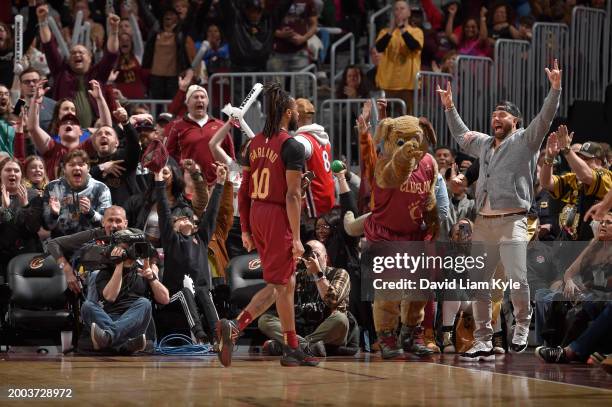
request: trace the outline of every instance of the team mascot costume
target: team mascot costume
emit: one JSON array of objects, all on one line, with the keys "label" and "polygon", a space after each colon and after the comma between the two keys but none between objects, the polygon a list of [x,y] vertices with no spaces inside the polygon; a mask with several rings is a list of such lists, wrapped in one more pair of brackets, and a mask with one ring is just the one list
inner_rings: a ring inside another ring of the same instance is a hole
[{"label": "team mascot costume", "polygon": [[[436,145],[436,135],[428,120],[407,115],[395,118],[385,118],[379,122],[374,139],[379,148],[378,156],[371,154],[364,154],[364,149],[374,151],[373,143],[369,134],[361,135],[362,157],[375,157],[375,163],[367,163],[364,168],[373,168],[373,174],[363,174],[370,178],[371,190],[371,212],[357,219],[352,218],[350,213],[345,221],[345,226],[349,234],[355,235],[363,231],[368,242],[397,241],[415,241],[434,240],[439,230],[439,225],[434,188],[438,171],[436,162],[432,155],[428,153],[429,147]],[[421,324],[424,318],[424,309],[427,301],[397,301],[377,299],[374,302],[374,320],[383,358],[388,359],[403,358],[403,347],[420,356],[430,355],[433,351],[425,346]],[[402,325],[399,341],[396,334],[397,322],[401,318]]]}]

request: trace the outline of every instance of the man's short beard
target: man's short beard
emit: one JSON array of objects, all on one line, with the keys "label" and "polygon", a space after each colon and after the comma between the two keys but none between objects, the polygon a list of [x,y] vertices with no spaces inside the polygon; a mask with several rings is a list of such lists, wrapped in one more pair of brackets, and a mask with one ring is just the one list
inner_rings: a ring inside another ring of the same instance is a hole
[{"label": "man's short beard", "polygon": [[296,131],[298,128],[298,121],[294,118],[292,117],[288,125],[288,131]]}]

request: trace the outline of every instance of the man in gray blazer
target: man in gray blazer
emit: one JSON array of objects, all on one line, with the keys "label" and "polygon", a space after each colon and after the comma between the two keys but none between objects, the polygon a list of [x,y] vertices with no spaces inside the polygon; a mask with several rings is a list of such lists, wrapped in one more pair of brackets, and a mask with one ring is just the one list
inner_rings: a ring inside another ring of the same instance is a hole
[{"label": "man in gray blazer", "polygon": [[[558,108],[561,91],[561,72],[555,59],[553,69],[545,68],[551,87],[540,111],[527,128],[522,128],[522,116],[517,106],[510,102],[499,102],[491,116],[493,136],[469,130],[454,107],[450,82],[444,90],[437,88],[446,113],[446,119],[452,136],[465,153],[479,158],[480,166],[476,192],[476,204],[477,216],[473,233],[473,241],[486,244],[488,270],[482,281],[490,281],[497,263],[501,260],[507,277],[519,285],[510,290],[516,324],[510,348],[517,353],[524,351],[527,345],[531,312],[527,275],[526,254],[528,239],[526,214],[530,207],[534,196],[534,178],[536,163],[540,148]],[[493,331],[491,323],[492,308],[490,290],[482,290],[475,293],[474,316],[476,327],[474,334],[475,341],[472,348],[460,355],[460,360],[494,360],[492,341]]]}]

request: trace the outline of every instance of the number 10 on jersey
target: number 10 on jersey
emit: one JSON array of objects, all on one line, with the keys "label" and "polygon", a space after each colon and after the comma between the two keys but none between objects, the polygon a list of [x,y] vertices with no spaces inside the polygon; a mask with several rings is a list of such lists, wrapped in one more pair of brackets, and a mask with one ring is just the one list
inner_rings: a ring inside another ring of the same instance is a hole
[{"label": "number 10 on jersey", "polygon": [[255,170],[251,175],[253,186],[251,195],[251,199],[263,199],[267,198],[269,191],[270,172],[269,168],[263,168],[260,173],[260,169]]}]

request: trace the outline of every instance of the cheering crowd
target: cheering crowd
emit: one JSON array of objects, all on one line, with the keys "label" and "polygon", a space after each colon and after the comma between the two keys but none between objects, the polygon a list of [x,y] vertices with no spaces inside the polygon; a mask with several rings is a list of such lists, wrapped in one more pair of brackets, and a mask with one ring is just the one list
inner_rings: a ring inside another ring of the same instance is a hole
[{"label": "cheering crowd", "polygon": [[[332,157],[333,142],[317,122],[318,101],[287,94],[279,84],[265,84],[266,120],[262,134],[235,146],[237,117],[213,118],[208,106],[240,105],[241,100],[219,100],[203,87],[212,72],[295,71],[307,65],[319,19],[343,26],[358,18],[345,2],[289,1],[174,1],[157,10],[162,2],[120,1],[118,16],[89,2],[75,1],[73,6],[29,0],[23,38],[24,60],[10,60],[0,74],[0,180],[2,195],[0,214],[0,280],[6,285],[10,260],[24,253],[45,253],[53,257],[64,274],[70,295],[80,304],[80,320],[93,350],[126,353],[149,351],[160,333],[177,329],[158,317],[164,309],[178,303],[195,343],[211,343],[225,366],[230,364],[233,345],[253,320],[268,339],[262,349],[271,355],[281,355],[283,365],[316,365],[316,357],[379,350],[384,359],[403,358],[406,351],[425,358],[435,353],[459,353],[461,361],[490,360],[509,351],[519,353],[536,344],[536,355],[545,362],[600,361],[612,350],[612,279],[609,244],[612,239],[612,152],[605,142],[572,143],[573,132],[565,126],[550,129],[560,103],[562,70],[556,63],[546,71],[551,88],[538,116],[525,124],[519,105],[500,100],[491,114],[491,129],[468,129],[454,106],[451,88],[438,89],[450,132],[459,148],[437,145],[435,133],[416,117],[387,118],[386,98],[364,103],[356,122],[361,166],[358,173]],[[441,10],[426,0],[413,13],[408,2],[396,1],[389,28],[382,29],[371,52],[378,63],[367,75],[358,66],[348,66],[336,93],[341,97],[367,97],[374,86],[411,104],[413,81],[404,81],[424,66],[452,68],[452,54],[487,55],[496,38],[527,38],[532,18],[521,3],[519,26],[510,23],[508,6],[495,7],[490,25],[486,9],[477,8],[480,20],[469,18],[471,9],[451,0]],[[435,295],[426,301],[376,302],[362,297],[362,246],[368,242],[393,240],[486,241],[498,265],[493,276],[519,281],[519,287],[503,292],[492,291],[464,301],[445,301]],[[260,254],[266,285],[243,310],[226,309],[212,293],[228,283],[228,264],[256,250]],[[418,138],[400,140],[421,152],[404,157],[410,172],[380,167],[390,159],[379,134],[393,134],[406,125]],[[419,176],[427,179],[432,189],[416,194],[393,195],[391,181],[402,173],[401,184]],[[91,267],[80,248],[113,237],[110,251],[97,254],[111,260]],[[70,21],[79,10],[92,38],[63,49],[71,40]],[[146,106],[128,102],[145,96],[173,100],[167,111],[153,116]],[[428,40],[445,37],[450,51],[428,57]],[[0,25],[0,41],[11,49],[11,27]],[[532,6],[531,10],[540,17],[554,12]],[[380,124],[376,130],[370,125],[374,109]],[[325,14],[330,2],[336,6],[333,18]],[[423,211],[403,210],[417,201]],[[196,56],[201,46],[208,48],[199,63]],[[62,27],[57,38],[53,26]],[[277,246],[275,239],[288,233]]]}]

